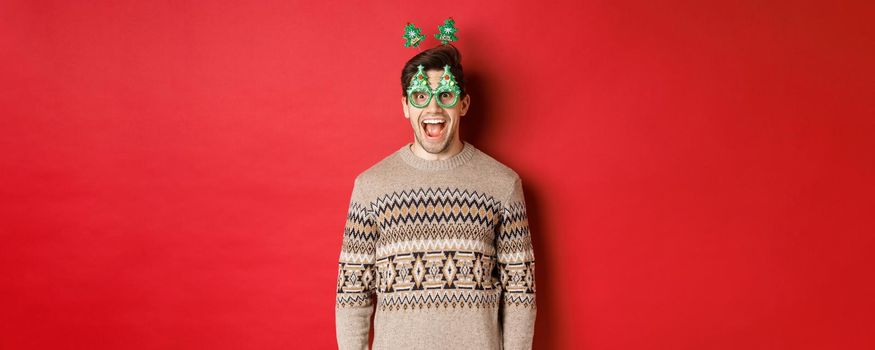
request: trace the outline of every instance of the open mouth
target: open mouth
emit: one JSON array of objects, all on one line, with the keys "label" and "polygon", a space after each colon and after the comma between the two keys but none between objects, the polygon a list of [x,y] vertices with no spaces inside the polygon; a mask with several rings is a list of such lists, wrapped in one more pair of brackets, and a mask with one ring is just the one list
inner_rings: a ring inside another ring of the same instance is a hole
[{"label": "open mouth", "polygon": [[421,124],[424,131],[424,135],[429,139],[435,140],[439,139],[443,137],[446,129],[446,121],[442,119],[424,119]]}]

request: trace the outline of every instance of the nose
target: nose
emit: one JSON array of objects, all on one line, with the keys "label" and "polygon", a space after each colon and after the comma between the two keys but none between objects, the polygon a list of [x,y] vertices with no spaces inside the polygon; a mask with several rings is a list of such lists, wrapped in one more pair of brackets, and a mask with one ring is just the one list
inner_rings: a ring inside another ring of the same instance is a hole
[{"label": "nose", "polygon": [[429,102],[429,103],[425,108],[424,112],[428,113],[430,112],[434,113],[438,113],[442,112],[443,108],[438,105],[437,101],[438,97],[436,93],[435,95],[433,95]]}]

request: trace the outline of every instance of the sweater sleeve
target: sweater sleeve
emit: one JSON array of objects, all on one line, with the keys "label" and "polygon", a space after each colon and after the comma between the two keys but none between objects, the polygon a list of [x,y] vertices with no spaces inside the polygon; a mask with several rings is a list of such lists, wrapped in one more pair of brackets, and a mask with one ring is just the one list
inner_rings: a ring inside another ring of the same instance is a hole
[{"label": "sweater sleeve", "polygon": [[531,349],[536,315],[535,288],[535,265],[534,252],[526,212],[526,208],[521,181],[518,176],[510,193],[502,203],[502,211],[496,239],[497,268],[499,273],[500,283],[503,289],[501,310],[502,335],[503,349],[510,350]]},{"label": "sweater sleeve", "polygon": [[361,198],[361,185],[358,177],[356,178],[352,193],[343,234],[341,250],[338,265],[338,270],[335,311],[336,331],[337,341],[339,350],[367,350],[369,345],[369,336],[371,325],[371,316],[374,312],[375,282],[375,244],[377,240],[377,230],[373,212]]}]

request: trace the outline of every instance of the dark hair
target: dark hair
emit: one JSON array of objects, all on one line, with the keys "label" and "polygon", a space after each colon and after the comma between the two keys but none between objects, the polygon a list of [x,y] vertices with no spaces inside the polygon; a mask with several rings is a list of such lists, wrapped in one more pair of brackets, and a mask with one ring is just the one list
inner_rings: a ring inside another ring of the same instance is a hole
[{"label": "dark hair", "polygon": [[421,52],[410,59],[403,67],[401,76],[402,96],[407,96],[407,89],[413,75],[417,73],[418,69],[418,65],[422,65],[426,71],[433,69],[442,70],[446,64],[450,66],[450,71],[453,75],[461,91],[459,98],[464,98],[466,94],[464,74],[461,63],[461,54],[456,47],[451,44],[442,44],[436,47],[431,48]]}]

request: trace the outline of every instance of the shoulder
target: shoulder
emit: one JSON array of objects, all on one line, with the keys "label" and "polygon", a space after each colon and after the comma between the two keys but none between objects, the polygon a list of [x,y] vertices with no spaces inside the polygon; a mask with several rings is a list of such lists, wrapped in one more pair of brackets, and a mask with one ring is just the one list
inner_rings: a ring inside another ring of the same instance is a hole
[{"label": "shoulder", "polygon": [[388,174],[392,174],[397,168],[399,160],[400,162],[398,151],[395,151],[385,156],[381,159],[367,168],[357,174],[354,181],[355,181],[356,186],[368,187],[376,185],[386,179]]},{"label": "shoulder", "polygon": [[397,156],[397,152],[393,152],[377,162],[357,174],[354,178],[352,194],[352,201],[360,203],[370,203],[381,194],[381,191],[386,188],[387,178],[393,174],[393,169],[397,169],[397,165],[393,165]]},{"label": "shoulder", "polygon": [[499,202],[503,204],[514,198],[516,194],[522,192],[522,186],[521,179],[518,173],[509,166],[497,160],[490,155],[482,151],[478,150],[475,164],[477,175],[485,180],[489,185]]},{"label": "shoulder", "polygon": [[511,185],[520,180],[520,176],[515,170],[486,153],[478,149],[475,165],[477,168],[478,172],[482,172],[484,176],[488,176],[495,181],[501,182],[507,185]]}]

